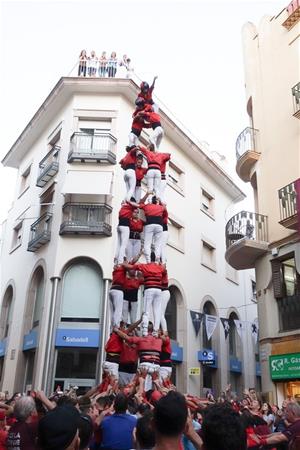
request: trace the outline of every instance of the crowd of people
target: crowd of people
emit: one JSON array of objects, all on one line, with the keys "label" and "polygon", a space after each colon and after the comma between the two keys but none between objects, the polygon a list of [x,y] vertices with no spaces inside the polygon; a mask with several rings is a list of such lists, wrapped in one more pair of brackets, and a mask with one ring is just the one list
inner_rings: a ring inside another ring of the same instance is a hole
[{"label": "crowd of people", "polygon": [[78,76],[89,77],[109,77],[113,78],[116,77],[117,71],[120,78],[131,78],[134,70],[131,63],[131,59],[125,54],[123,55],[122,59],[118,59],[116,52],[112,52],[109,57],[105,51],[101,52],[101,56],[97,56],[94,50],[88,54],[86,50],[82,50],[79,55],[78,66]]},{"label": "crowd of people", "polygon": [[128,450],[132,449],[149,450],[262,450],[266,449],[289,450],[299,450],[300,430],[300,405],[292,398],[284,401],[281,408],[260,402],[254,389],[245,390],[240,402],[231,395],[230,384],[216,401],[210,393],[206,398],[180,394],[168,379],[163,381],[153,374],[153,389],[145,391],[146,372],[141,369],[131,382],[121,387],[116,378],[104,373],[102,384],[77,397],[75,387],[62,393],[59,387],[49,398],[41,391],[34,391],[29,395],[14,394],[10,400],[5,400],[4,394],[0,394],[0,450]]}]

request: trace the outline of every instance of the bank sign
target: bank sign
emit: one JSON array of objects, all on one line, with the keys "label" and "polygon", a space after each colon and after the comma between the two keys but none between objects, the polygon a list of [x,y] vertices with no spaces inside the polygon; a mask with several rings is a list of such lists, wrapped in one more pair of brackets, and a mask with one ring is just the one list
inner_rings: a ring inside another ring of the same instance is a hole
[{"label": "bank sign", "polygon": [[276,380],[293,379],[300,378],[300,353],[290,353],[292,354],[277,355],[273,355],[269,357],[269,362],[271,378],[272,380]]},{"label": "bank sign", "polygon": [[56,347],[86,347],[95,348],[99,346],[99,342],[100,334],[99,330],[91,329],[62,329],[58,328],[56,332],[56,336],[55,343]]}]

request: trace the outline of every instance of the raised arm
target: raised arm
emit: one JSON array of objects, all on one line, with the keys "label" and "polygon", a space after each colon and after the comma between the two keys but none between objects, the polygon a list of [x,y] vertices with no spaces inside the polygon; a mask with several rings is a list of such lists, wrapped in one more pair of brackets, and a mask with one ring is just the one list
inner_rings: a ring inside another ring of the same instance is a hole
[{"label": "raised arm", "polygon": [[139,320],[132,324],[127,328],[127,330],[129,333],[133,331],[134,329],[138,327],[138,326],[142,321],[142,316]]},{"label": "raised arm", "polygon": [[129,342],[131,339],[128,335],[116,328],[114,328],[114,332],[120,337],[126,341]]},{"label": "raised arm", "polygon": [[157,80],[158,76],[155,76],[153,80],[151,87],[150,85],[150,89],[152,92],[155,86],[156,78]]}]

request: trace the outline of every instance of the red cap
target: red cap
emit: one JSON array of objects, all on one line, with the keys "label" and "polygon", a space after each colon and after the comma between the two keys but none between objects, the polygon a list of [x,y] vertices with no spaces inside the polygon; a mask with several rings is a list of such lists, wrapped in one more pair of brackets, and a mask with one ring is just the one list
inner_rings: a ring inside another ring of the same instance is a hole
[{"label": "red cap", "polygon": [[156,390],[152,392],[151,397],[151,401],[152,403],[157,402],[161,399],[163,395],[162,394],[162,393]]}]

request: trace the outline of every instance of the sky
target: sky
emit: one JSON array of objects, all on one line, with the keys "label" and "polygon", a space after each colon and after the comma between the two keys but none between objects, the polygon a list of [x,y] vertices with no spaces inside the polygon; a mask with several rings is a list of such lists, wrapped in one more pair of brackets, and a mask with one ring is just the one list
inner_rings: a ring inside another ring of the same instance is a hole
[{"label": "sky", "polygon": [[[191,132],[197,138],[208,143],[211,156],[219,163],[218,154],[225,155],[226,160],[220,163],[230,174],[246,194],[251,194],[251,189],[237,178],[234,171],[235,161],[235,141],[239,133],[249,124],[246,112],[241,34],[242,25],[249,21],[258,25],[263,15],[275,16],[288,4],[288,0],[249,1],[245,0],[150,0],[43,1],[0,1],[1,25],[0,44],[2,63],[0,90],[2,128],[0,150],[0,161],[3,158],[61,76],[67,76],[76,64],[80,50],[95,51],[98,56],[105,49],[109,54],[115,50],[120,58],[126,53],[131,59],[135,72],[141,78],[151,82],[154,75],[158,75],[155,91],[158,97]],[[0,166],[0,223],[4,220],[13,200],[16,177],[16,170]]]}]

